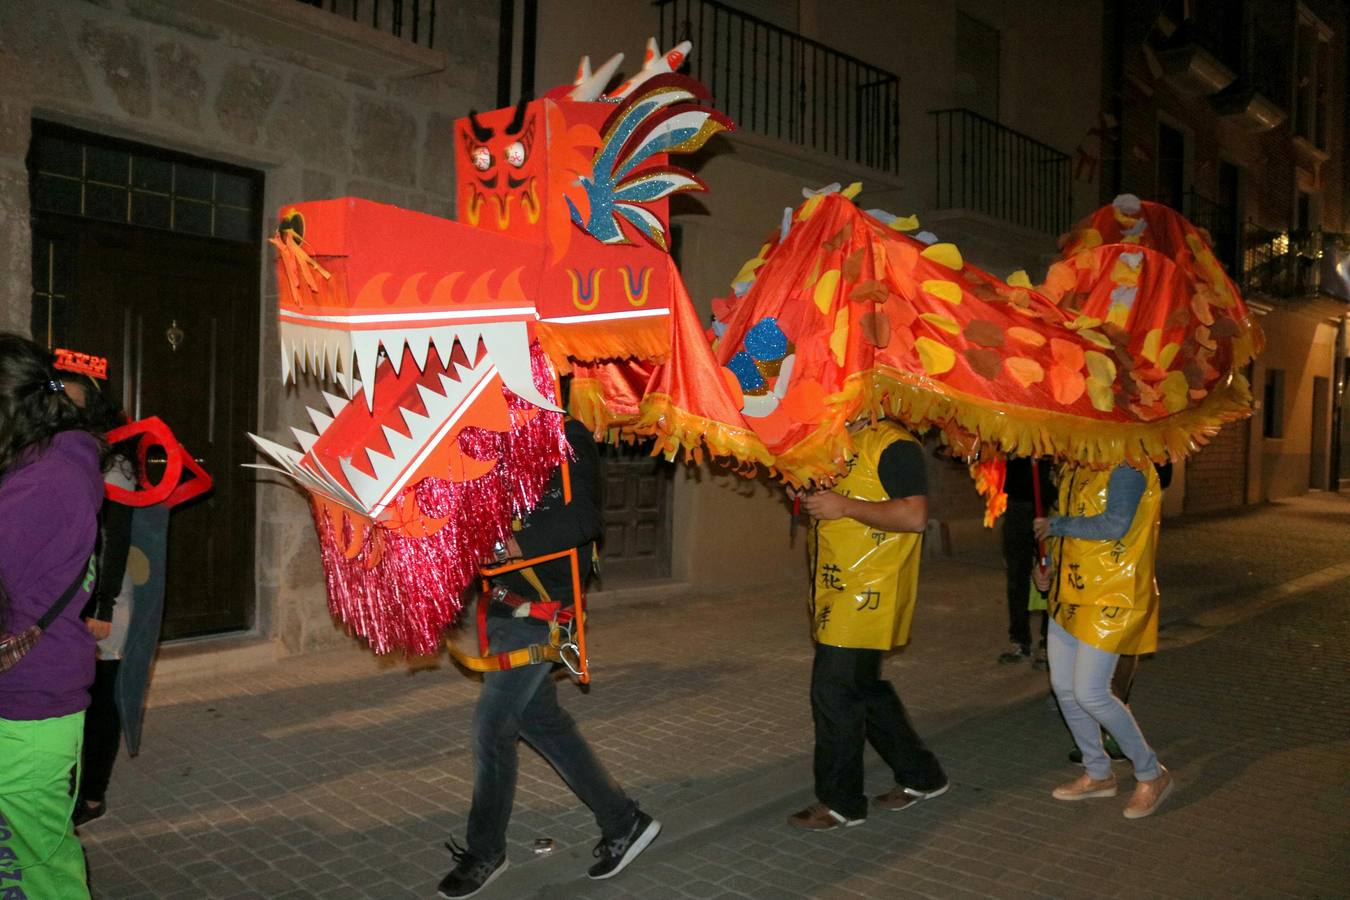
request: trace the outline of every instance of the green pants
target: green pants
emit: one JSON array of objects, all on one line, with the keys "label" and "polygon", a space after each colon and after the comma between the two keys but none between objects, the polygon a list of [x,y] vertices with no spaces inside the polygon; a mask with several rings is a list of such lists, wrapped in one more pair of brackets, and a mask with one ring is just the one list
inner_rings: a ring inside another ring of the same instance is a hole
[{"label": "green pants", "polygon": [[62,717],[28,721],[0,719],[0,815],[0,900],[87,900],[89,896],[83,852],[71,821],[78,785],[78,770],[82,743],[84,712]]}]

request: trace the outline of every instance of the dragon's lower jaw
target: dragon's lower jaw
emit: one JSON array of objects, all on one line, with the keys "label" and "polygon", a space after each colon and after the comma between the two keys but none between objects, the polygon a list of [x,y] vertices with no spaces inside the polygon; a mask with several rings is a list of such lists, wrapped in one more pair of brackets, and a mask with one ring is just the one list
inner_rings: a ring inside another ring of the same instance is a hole
[{"label": "dragon's lower jaw", "polygon": [[305,370],[335,380],[352,400],[324,391],[328,412],[308,409],[314,432],[293,428],[299,452],[253,435],[254,442],[278,468],[308,490],[374,521],[394,515],[397,498],[426,476],[463,482],[483,475],[495,465],[496,459],[478,459],[458,451],[457,435],[468,426],[506,433],[527,414],[523,410],[508,411],[501,384],[532,407],[557,410],[536,384],[526,323],[519,321],[346,330],[282,320],[281,333],[284,378]]}]

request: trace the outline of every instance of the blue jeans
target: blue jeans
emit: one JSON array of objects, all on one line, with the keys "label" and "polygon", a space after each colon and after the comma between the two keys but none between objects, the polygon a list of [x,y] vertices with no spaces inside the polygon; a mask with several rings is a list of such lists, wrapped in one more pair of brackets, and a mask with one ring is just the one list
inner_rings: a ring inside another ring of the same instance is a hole
[{"label": "blue jeans", "polygon": [[1047,647],[1051,684],[1064,719],[1083,757],[1083,764],[1089,776],[1098,780],[1107,778],[1111,774],[1110,760],[1103,746],[1101,731],[1104,727],[1115,739],[1121,750],[1132,763],[1137,780],[1149,781],[1158,777],[1160,769],[1156,755],[1145,739],[1130,711],[1111,691],[1110,685],[1119,656],[1091,646],[1072,636],[1055,621],[1050,621]]},{"label": "blue jeans", "polygon": [[[507,826],[512,809],[518,770],[518,739],[522,738],[550,763],[576,795],[592,810],[605,840],[624,836],[636,818],[637,807],[606,771],[576,727],[573,718],[559,706],[552,665],[540,664],[486,674],[474,721],[475,785],[466,838],[467,849],[477,858],[492,862],[505,855]],[[547,623],[537,619],[488,617],[488,630],[491,652],[504,652],[548,640]]]}]

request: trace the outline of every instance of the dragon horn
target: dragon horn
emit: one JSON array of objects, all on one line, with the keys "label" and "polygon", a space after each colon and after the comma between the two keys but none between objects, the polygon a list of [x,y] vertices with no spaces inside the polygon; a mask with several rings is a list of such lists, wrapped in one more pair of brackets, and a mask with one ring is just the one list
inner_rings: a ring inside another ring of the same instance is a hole
[{"label": "dragon horn", "polygon": [[624,59],[624,53],[617,53],[587,77],[576,84],[566,95],[567,99],[585,102],[594,101],[600,99],[606,86]]},{"label": "dragon horn", "polygon": [[660,54],[659,48],[654,39],[649,39],[647,53],[647,62],[641,70],[605,98],[609,100],[618,100],[626,98],[644,82],[655,76],[673,72],[682,65],[692,47],[692,43],[687,40],[681,42],[664,54]]}]

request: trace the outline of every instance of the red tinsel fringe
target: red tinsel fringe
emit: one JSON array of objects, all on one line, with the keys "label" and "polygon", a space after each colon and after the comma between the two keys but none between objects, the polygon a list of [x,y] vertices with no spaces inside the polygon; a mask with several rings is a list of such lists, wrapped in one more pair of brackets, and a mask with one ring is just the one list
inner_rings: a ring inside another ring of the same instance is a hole
[{"label": "red tinsel fringe", "polygon": [[[466,427],[458,437],[461,452],[479,459],[499,459],[492,472],[470,483],[428,478],[409,488],[421,512],[431,519],[448,519],[443,527],[426,537],[416,537],[377,525],[314,499],[312,505],[332,615],[382,655],[398,648],[413,656],[438,652],[442,633],[463,608],[465,592],[475,580],[481,561],[491,556],[491,547],[510,533],[512,521],[534,508],[552,473],[569,454],[561,415],[533,408],[502,387],[509,408],[521,414],[509,434]],[[555,396],[554,376],[546,357],[536,343],[531,349],[535,385],[545,397]],[[359,536],[361,548],[353,557],[343,551]]]}]

